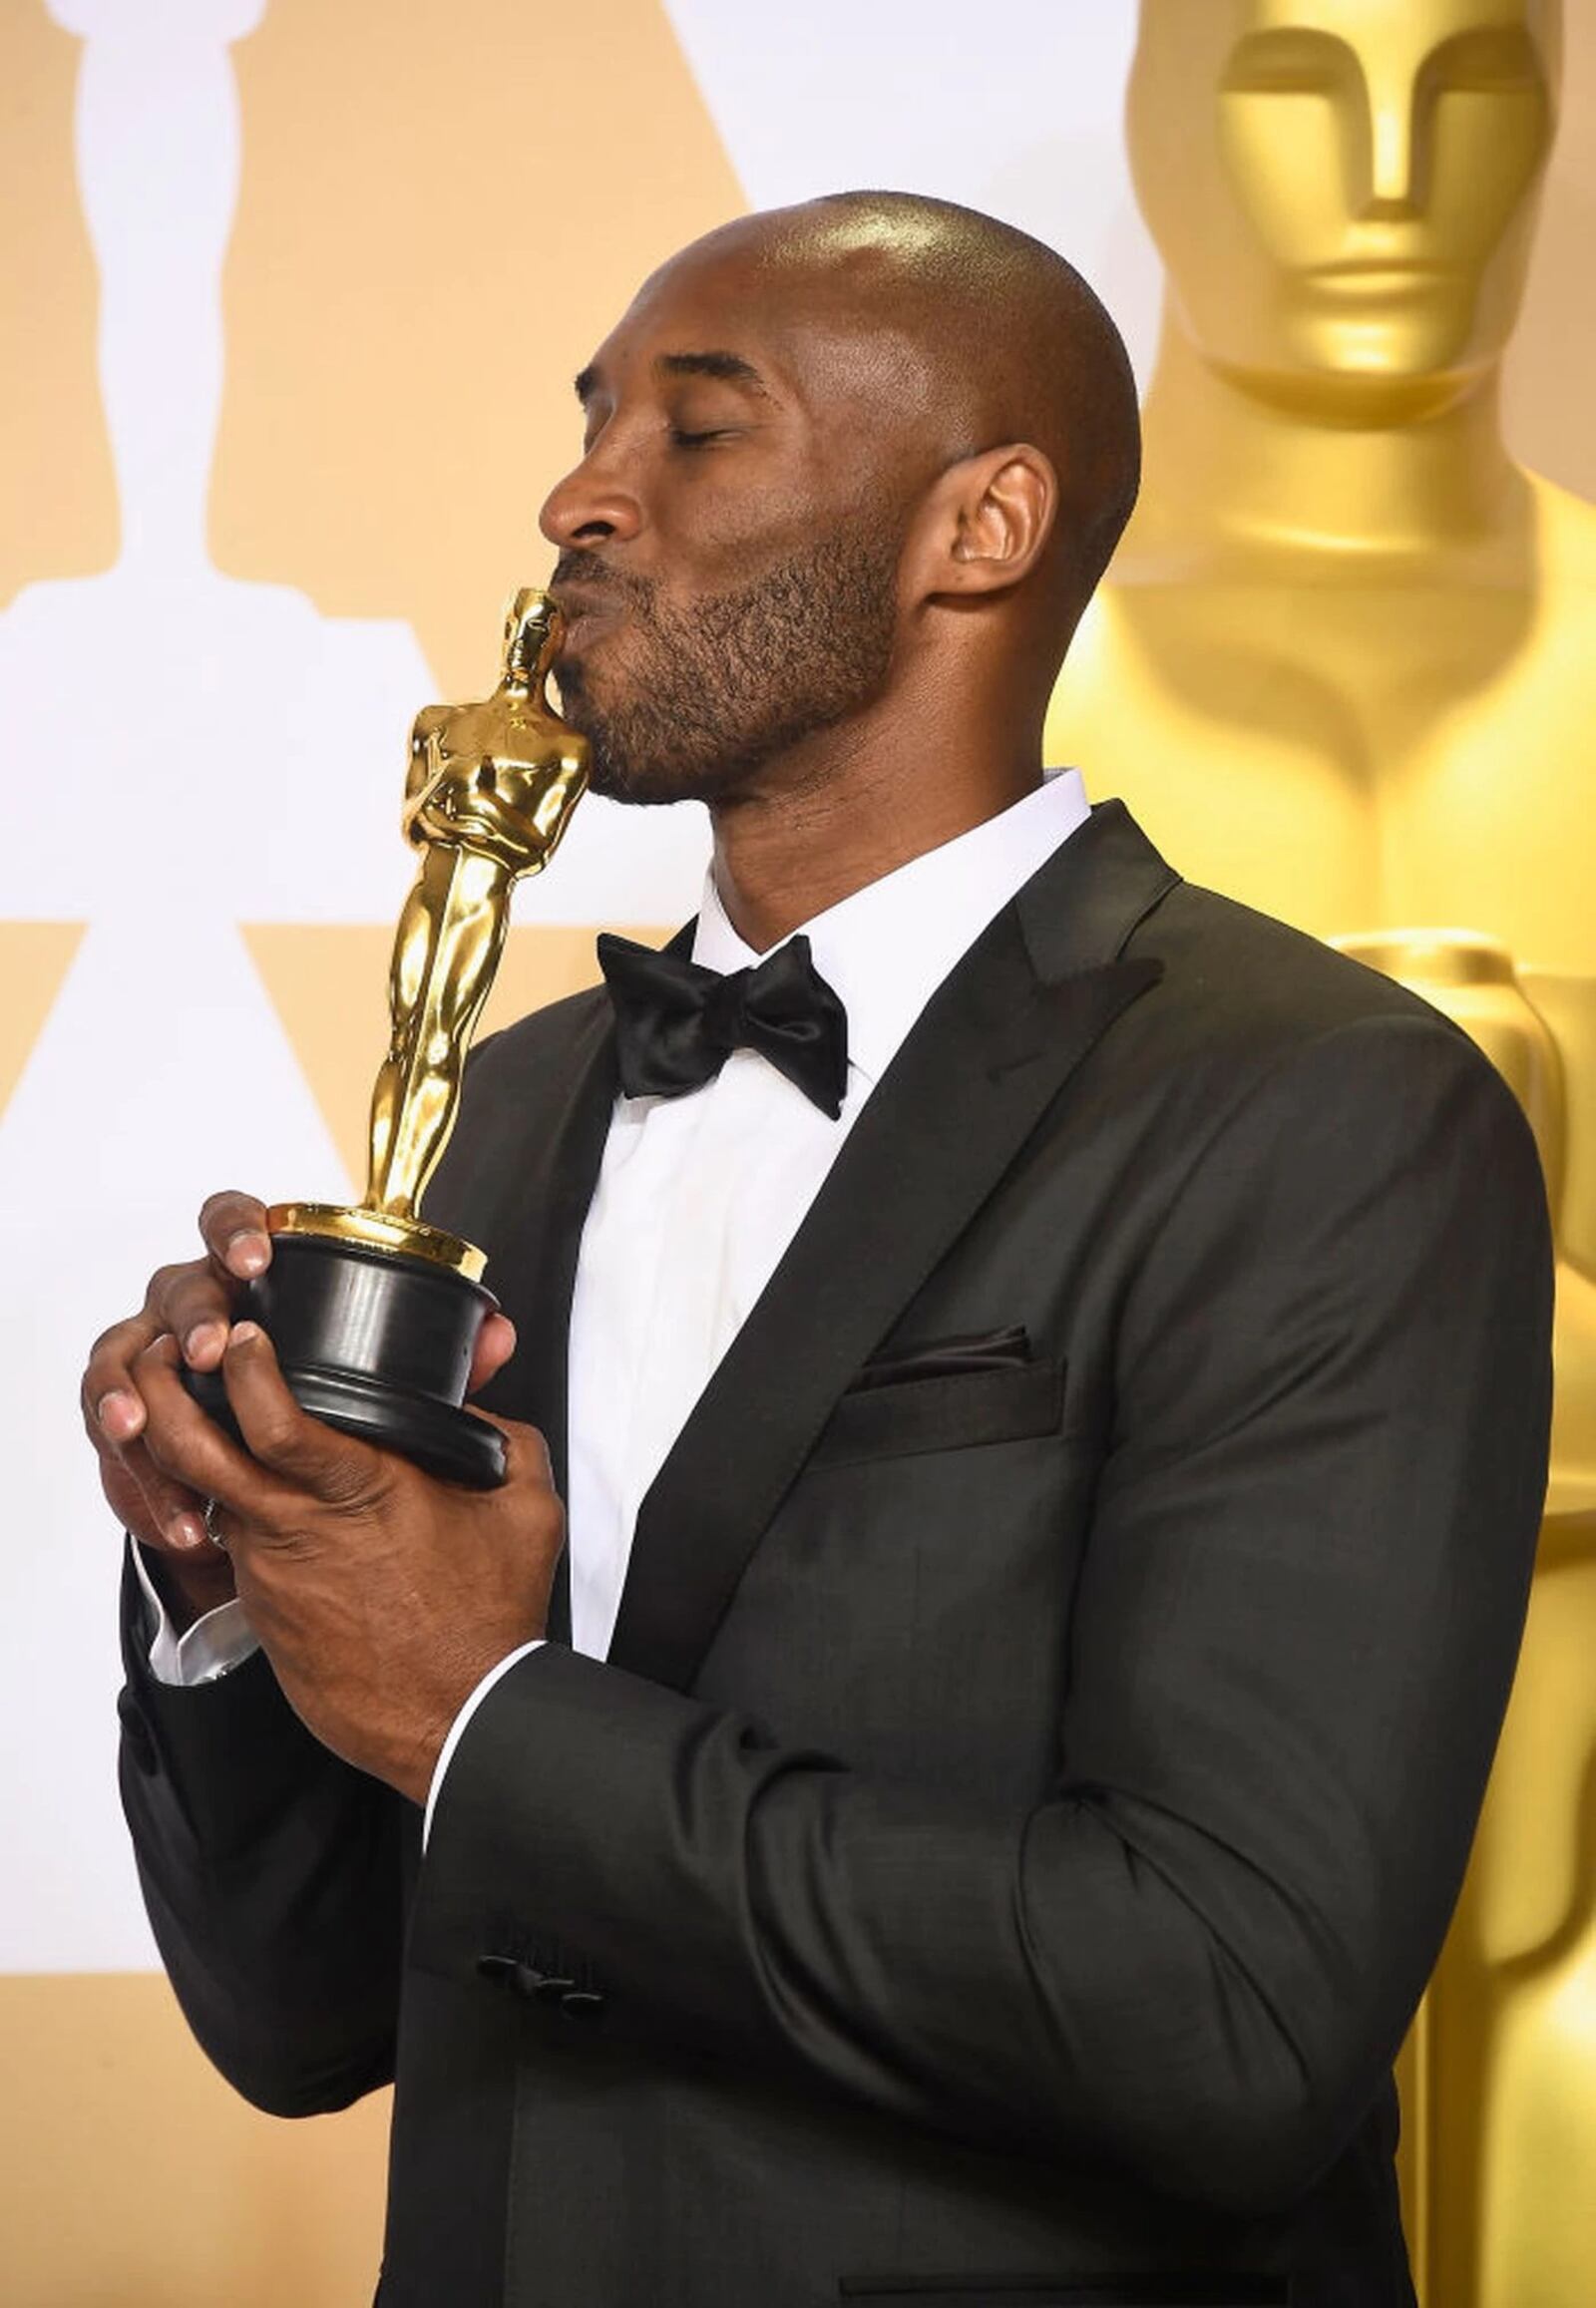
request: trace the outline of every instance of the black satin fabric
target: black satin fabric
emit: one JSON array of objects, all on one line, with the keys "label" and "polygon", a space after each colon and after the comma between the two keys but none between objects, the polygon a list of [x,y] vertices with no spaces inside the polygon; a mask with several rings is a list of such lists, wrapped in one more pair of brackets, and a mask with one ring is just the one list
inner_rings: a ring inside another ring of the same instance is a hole
[{"label": "black satin fabric", "polygon": [[799,933],[757,965],[723,974],[680,957],[604,933],[596,947],[615,1013],[620,1081],[626,1096],[677,1096],[712,1080],[734,1048],[757,1050],[832,1119],[839,1117],[847,1078],[847,1015],[840,998],[815,968],[808,940]]}]

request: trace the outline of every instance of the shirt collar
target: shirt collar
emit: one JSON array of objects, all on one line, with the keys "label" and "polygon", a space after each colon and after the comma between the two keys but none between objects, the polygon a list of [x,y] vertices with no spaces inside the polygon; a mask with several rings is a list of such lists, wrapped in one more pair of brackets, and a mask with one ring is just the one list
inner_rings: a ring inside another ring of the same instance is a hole
[{"label": "shirt collar", "polygon": [[[1079,772],[1050,771],[1041,786],[1002,812],[882,877],[799,927],[810,943],[815,966],[840,997],[848,1013],[849,1063],[872,1085],[881,1077],[935,990],[994,918],[1090,814]],[[724,974],[764,960],[736,934],[721,904],[711,871],[706,877],[691,959]]]}]

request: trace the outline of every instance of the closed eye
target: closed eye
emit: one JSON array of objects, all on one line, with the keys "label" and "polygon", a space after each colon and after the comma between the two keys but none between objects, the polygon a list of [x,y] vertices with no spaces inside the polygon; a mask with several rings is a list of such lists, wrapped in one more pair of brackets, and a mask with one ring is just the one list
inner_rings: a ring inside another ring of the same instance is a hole
[{"label": "closed eye", "polygon": [[721,439],[730,437],[730,429],[723,428],[700,431],[688,431],[672,426],[670,436],[672,446],[689,450],[701,448]]}]

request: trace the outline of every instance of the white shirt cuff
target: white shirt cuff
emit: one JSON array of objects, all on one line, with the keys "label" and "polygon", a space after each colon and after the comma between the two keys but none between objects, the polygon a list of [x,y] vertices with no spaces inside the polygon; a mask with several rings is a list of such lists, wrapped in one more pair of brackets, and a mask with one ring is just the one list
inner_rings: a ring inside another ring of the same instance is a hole
[{"label": "white shirt cuff", "polygon": [[148,1661],[152,1674],[160,1684],[187,1689],[218,1680],[248,1659],[260,1647],[241,1600],[235,1597],[200,1617],[179,1637],[151,1577],[141,1548],[136,1541],[132,1549],[135,1569],[149,1609],[150,1641]]},{"label": "white shirt cuff", "polygon": [[542,1647],[544,1639],[534,1639],[512,1651],[484,1676],[462,1706],[451,1726],[439,1754],[431,1782],[424,1816],[423,1833],[423,1851],[430,1836],[434,1814],[446,1772],[471,1718],[498,1682],[520,1661]]}]

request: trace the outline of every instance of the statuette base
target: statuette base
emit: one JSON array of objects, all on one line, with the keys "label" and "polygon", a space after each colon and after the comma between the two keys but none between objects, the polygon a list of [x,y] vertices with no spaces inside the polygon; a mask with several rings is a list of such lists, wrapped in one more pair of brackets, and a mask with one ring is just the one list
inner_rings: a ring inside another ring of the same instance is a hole
[{"label": "statuette base", "polygon": [[[286,1206],[270,1214],[274,1256],[268,1270],[248,1285],[242,1311],[270,1336],[286,1384],[304,1409],[341,1430],[402,1453],[431,1474],[475,1488],[496,1488],[505,1478],[505,1443],[498,1428],[463,1406],[477,1336],[497,1300],[457,1263],[327,1228],[283,1224],[284,1210],[298,1212],[316,1206]],[[189,1388],[212,1417],[237,1436],[220,1373],[188,1373]],[[403,1229],[447,1243],[455,1239],[430,1228]],[[325,1212],[326,1217],[371,1217],[371,1213]]]}]

